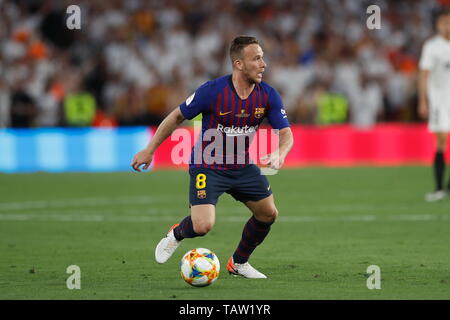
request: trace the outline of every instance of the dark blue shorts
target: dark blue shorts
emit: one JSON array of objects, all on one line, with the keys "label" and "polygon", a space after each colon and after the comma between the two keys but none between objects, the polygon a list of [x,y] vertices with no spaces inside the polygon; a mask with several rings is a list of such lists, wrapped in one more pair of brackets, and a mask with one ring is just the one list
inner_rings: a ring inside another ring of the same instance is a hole
[{"label": "dark blue shorts", "polygon": [[265,175],[261,175],[261,171],[259,167],[251,163],[243,168],[222,170],[206,168],[189,168],[190,180],[190,205],[211,204],[216,205],[220,196],[225,192],[229,194],[235,199],[242,202],[253,201],[257,201],[265,198],[271,195],[272,193],[269,183]]}]

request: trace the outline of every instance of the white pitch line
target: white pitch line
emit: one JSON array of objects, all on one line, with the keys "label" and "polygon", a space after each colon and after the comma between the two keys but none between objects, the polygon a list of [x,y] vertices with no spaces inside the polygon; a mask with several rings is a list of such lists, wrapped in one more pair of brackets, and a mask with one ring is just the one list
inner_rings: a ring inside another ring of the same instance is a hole
[{"label": "white pitch line", "polygon": [[390,216],[389,219],[392,220],[412,221],[421,221],[438,220],[439,218],[443,218],[443,220],[447,220],[449,216],[448,215],[436,216],[429,214],[425,214],[421,215],[398,215]]},{"label": "white pitch line", "polygon": [[[173,215],[169,216],[165,215],[155,216],[127,216],[92,214],[85,214],[81,212],[78,214],[30,214],[8,213],[0,213],[0,221],[28,221],[57,222],[146,222],[171,222],[180,220],[183,216],[179,215]],[[450,215],[406,215],[384,216],[374,216],[352,216],[330,217],[293,216],[282,216],[278,218],[278,222],[296,223],[319,222],[353,222],[396,221],[450,221]],[[217,220],[223,222],[244,222],[248,220],[248,215],[244,216],[228,216],[222,217],[218,216]]]},{"label": "white pitch line", "polygon": [[166,202],[171,202],[179,198],[172,196],[160,196],[156,197],[148,196],[122,196],[120,197],[104,197],[82,198],[69,199],[49,200],[24,201],[18,202],[8,202],[0,203],[0,211],[22,210],[29,209],[63,208],[88,206],[93,207],[109,205],[128,204],[148,204]]},{"label": "white pitch line", "polygon": [[[72,208],[95,208],[96,212],[101,207],[111,207],[109,211],[121,211],[120,205],[147,206],[140,213],[147,213],[149,205],[157,203],[180,203],[180,207],[184,209],[183,204],[187,209],[188,197],[179,195],[171,196],[165,196],[139,195],[137,196],[103,197],[81,198],[50,200],[19,201],[15,202],[0,202],[0,213],[4,212],[8,213],[12,211],[20,212],[30,210],[54,209],[65,210]],[[380,210],[379,206],[358,203],[348,204],[335,204],[331,206],[323,204],[317,204],[305,206],[300,203],[295,206],[298,212],[334,213],[339,214],[354,213],[361,212],[374,213],[374,210]],[[409,212],[411,208],[405,205],[391,204],[384,204],[381,208],[394,212],[401,213],[405,211]],[[232,211],[241,213],[249,210],[245,207],[235,207],[219,204],[218,211],[224,211],[228,212]],[[369,215],[366,219],[371,219]],[[279,210],[285,212],[285,210]]]}]

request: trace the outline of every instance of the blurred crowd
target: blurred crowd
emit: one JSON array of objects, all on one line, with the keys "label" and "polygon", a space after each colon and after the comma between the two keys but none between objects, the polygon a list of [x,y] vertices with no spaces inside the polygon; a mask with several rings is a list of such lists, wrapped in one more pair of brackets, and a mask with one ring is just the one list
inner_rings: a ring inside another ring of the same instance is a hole
[{"label": "blurred crowd", "polygon": [[[258,38],[264,51],[267,65],[264,80],[279,90],[291,122],[315,125],[350,123],[358,127],[369,128],[379,121],[417,122],[416,102],[417,96],[417,66],[423,42],[434,33],[433,15],[439,8],[450,4],[449,0],[266,0],[72,0],[68,1],[46,0],[0,0],[0,127],[107,126],[156,125],[205,81],[230,73],[229,44],[237,34],[253,35]],[[381,29],[368,30],[366,22],[370,15],[366,10],[373,3],[381,7]],[[65,23],[71,14],[66,12],[67,7],[74,4],[81,9],[81,29],[70,30]]]}]

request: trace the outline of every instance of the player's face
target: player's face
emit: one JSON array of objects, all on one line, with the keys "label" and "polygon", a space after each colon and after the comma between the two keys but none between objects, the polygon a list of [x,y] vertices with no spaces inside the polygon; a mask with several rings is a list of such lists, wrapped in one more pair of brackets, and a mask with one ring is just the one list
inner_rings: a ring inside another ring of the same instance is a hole
[{"label": "player's face", "polygon": [[440,17],[437,23],[437,29],[439,34],[445,38],[450,40],[450,15],[448,14]]},{"label": "player's face", "polygon": [[260,83],[262,80],[262,76],[266,66],[266,64],[263,59],[263,52],[261,48],[258,44],[250,44],[243,49],[242,58],[242,71],[250,83]]}]

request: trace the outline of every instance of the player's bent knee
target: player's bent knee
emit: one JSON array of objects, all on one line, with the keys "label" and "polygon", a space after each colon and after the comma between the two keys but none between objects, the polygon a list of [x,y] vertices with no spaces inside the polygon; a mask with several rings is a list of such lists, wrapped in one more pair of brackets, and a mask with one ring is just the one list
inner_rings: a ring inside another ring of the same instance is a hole
[{"label": "player's bent knee", "polygon": [[201,223],[194,225],[194,230],[198,235],[203,236],[207,234],[213,227],[214,223],[210,222],[205,222]]},{"label": "player's bent knee", "polygon": [[274,221],[278,218],[278,214],[279,214],[277,209],[275,208],[274,207],[271,213],[269,218],[273,221],[271,222],[276,222]]},{"label": "player's bent knee", "polygon": [[256,218],[261,221],[267,223],[274,223],[278,216],[278,211],[275,207],[268,210],[262,215],[257,216]]}]

